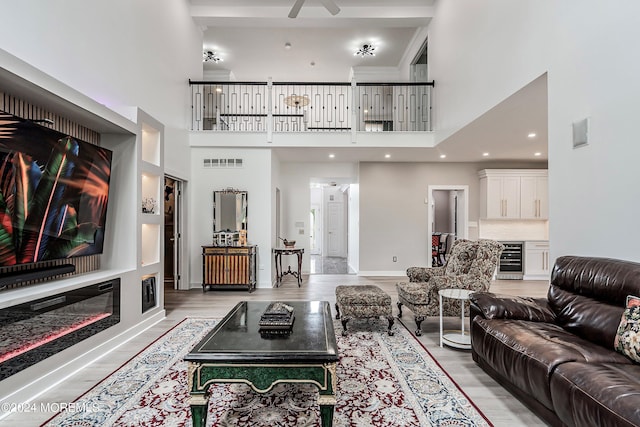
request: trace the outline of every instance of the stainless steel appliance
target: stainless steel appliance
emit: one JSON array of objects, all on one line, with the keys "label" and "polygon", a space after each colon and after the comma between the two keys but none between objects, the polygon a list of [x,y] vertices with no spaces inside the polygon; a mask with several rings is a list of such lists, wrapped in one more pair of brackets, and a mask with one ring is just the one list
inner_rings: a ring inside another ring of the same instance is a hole
[{"label": "stainless steel appliance", "polygon": [[524,245],[524,241],[500,241],[504,245],[504,249],[501,254],[499,262],[498,269],[496,276],[497,279],[522,280],[524,273],[524,258],[523,253]]}]

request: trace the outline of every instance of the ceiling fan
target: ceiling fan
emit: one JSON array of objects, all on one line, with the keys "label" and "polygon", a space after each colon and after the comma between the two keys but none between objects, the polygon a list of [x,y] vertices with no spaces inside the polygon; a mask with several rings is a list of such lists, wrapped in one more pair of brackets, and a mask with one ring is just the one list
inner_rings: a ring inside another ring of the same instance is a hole
[{"label": "ceiling fan", "polygon": [[[340,9],[333,0],[319,0],[324,6],[332,15],[337,15],[340,11]],[[296,18],[299,12],[305,1],[306,0],[296,0],[291,10],[288,15],[289,18]]]}]

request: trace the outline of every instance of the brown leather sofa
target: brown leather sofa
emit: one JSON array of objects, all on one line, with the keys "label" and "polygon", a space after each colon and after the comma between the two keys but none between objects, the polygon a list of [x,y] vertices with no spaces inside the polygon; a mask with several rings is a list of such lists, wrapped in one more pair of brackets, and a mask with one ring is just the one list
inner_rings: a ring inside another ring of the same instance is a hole
[{"label": "brown leather sofa", "polygon": [[547,298],[523,298],[482,292],[471,294],[471,323],[472,357],[478,365],[549,424],[555,426],[640,426],[640,365],[614,350],[614,341],[628,295],[640,296],[640,263],[602,258],[565,256],[558,258],[554,266]]}]

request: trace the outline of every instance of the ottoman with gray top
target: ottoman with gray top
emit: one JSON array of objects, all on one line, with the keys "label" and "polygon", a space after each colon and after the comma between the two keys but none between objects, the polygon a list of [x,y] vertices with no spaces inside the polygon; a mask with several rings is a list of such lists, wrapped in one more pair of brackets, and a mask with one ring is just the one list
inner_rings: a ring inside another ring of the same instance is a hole
[{"label": "ottoman with gray top", "polygon": [[393,336],[392,328],[394,321],[392,314],[392,310],[391,297],[378,287],[373,285],[340,285],[335,288],[336,298],[336,319],[340,319],[342,323],[343,329],[342,336],[347,335],[347,322],[352,318],[372,318],[385,317],[388,321],[388,334]]}]

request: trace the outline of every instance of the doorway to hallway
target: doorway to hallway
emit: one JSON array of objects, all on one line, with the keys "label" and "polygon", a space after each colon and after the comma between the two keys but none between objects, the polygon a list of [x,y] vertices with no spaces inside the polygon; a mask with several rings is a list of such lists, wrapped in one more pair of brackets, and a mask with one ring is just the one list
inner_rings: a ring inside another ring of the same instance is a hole
[{"label": "doorway to hallway", "polygon": [[434,266],[443,265],[446,260],[453,241],[463,238],[468,238],[468,185],[441,185],[441,186],[428,186],[428,199],[429,203],[428,216],[428,233],[431,237],[432,253],[432,261]]},{"label": "doorway to hallway", "polygon": [[324,179],[320,181],[311,181],[310,186],[310,274],[352,274],[356,272],[349,265],[349,225],[350,183],[344,182],[339,184],[338,179]]},{"label": "doorway to hallway", "polygon": [[182,273],[181,275],[183,251],[184,251],[182,239],[183,235],[183,205],[182,201],[183,187],[183,181],[177,178],[165,175],[164,180],[164,285],[165,289],[181,289],[182,283]]}]

